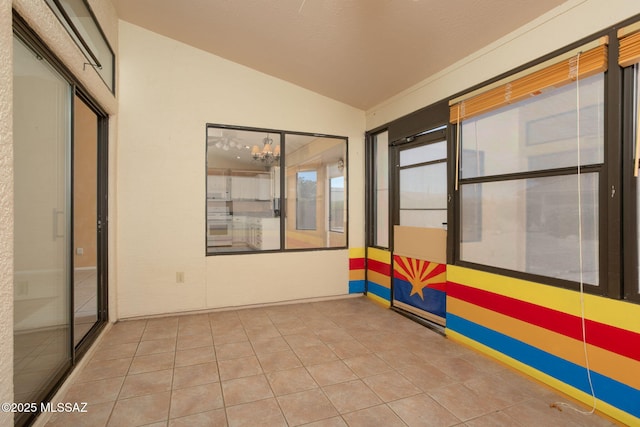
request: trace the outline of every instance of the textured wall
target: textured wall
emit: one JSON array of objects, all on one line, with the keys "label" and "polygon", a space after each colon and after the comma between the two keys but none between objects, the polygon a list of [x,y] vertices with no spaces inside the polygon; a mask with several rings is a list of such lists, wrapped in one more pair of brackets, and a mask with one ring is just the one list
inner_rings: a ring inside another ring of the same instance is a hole
[{"label": "textured wall", "polygon": [[[0,402],[13,402],[13,236],[13,175],[12,128],[12,49],[11,0],[0,0],[0,62]],[[13,417],[11,413],[0,412],[0,425],[13,425]]]},{"label": "textured wall", "polygon": [[[349,166],[349,245],[362,248],[364,240],[364,112],[128,23],[120,21],[120,84],[118,140],[118,279],[118,301],[119,317],[125,317],[348,294],[349,255],[347,250],[316,251],[251,255],[205,256],[205,127],[207,122],[323,133],[349,137]],[[185,272],[185,283],[176,284],[176,272]]]}]

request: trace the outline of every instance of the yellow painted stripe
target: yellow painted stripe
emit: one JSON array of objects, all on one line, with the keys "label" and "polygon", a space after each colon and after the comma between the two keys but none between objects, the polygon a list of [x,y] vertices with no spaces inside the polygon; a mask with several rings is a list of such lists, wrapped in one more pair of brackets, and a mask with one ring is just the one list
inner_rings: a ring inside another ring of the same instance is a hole
[{"label": "yellow painted stripe", "polygon": [[363,247],[359,248],[349,248],[349,258],[364,258],[365,256],[365,248]]},{"label": "yellow painted stripe", "polygon": [[364,280],[365,278],[365,271],[363,270],[350,270],[349,273],[349,279],[350,281],[359,280]]},{"label": "yellow painted stripe", "polygon": [[376,295],[371,293],[367,293],[366,296],[370,299],[379,304],[387,308],[391,307],[390,306],[390,302]]},{"label": "yellow painted stripe", "polygon": [[391,254],[389,251],[383,250],[376,248],[368,248],[368,258],[371,259],[384,263],[389,264],[391,263]]},{"label": "yellow painted stripe", "polygon": [[[446,336],[450,339],[465,345],[499,361],[504,364],[513,368],[585,404],[591,407],[593,400],[592,396],[577,389],[546,374],[501,353],[495,350],[465,336],[449,329],[445,329]],[[640,425],[640,419],[607,403],[597,399],[597,411],[607,415],[629,426]]]},{"label": "yellow painted stripe", "polygon": [[377,284],[386,288],[390,288],[390,277],[374,271],[369,271],[367,275],[367,280],[369,280],[376,283]]},{"label": "yellow painted stripe", "polygon": [[[456,315],[549,353],[580,366],[586,367],[583,343],[577,340],[478,306],[452,297],[447,299],[447,311]],[[587,344],[587,351],[590,369],[603,375],[640,390],[640,375],[629,375],[630,372],[640,372],[640,362],[617,354],[593,345]]]},{"label": "yellow painted stripe", "polygon": [[[489,273],[456,266],[447,265],[447,276],[449,281],[521,300],[579,317],[581,313],[580,297],[579,292]],[[640,305],[589,294],[584,294],[585,308],[585,318],[601,323],[638,333],[640,333],[640,321],[632,322],[631,319],[640,319]]]}]

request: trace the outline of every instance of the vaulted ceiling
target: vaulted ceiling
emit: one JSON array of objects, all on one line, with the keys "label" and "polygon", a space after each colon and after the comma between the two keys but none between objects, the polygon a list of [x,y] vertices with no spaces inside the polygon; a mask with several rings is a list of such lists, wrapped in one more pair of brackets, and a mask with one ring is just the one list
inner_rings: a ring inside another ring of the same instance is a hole
[{"label": "vaulted ceiling", "polygon": [[564,0],[238,0],[113,0],[121,19],[305,88],[360,109],[366,110],[450,65],[507,34],[564,2]]}]

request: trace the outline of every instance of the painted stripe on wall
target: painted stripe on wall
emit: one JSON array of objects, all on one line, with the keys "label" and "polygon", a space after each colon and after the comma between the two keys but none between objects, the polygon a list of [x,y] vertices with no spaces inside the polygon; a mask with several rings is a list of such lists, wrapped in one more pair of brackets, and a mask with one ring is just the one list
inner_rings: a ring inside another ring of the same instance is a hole
[{"label": "painted stripe on wall", "polygon": [[368,281],[367,285],[367,289],[368,293],[371,293],[387,301],[390,301],[391,297],[391,292],[389,288],[386,288],[374,282],[370,281]]},{"label": "painted stripe on wall", "polygon": [[[558,311],[524,301],[456,283],[448,282],[447,291],[450,297],[456,298],[531,324],[541,327],[578,340],[582,340],[582,330],[580,317]],[[640,334],[586,319],[585,323],[587,332],[586,337],[588,343],[627,357],[640,361]]]},{"label": "painted stripe on wall", "polygon": [[391,255],[389,251],[376,248],[369,247],[367,253],[367,257],[369,260],[373,260],[388,264],[390,264],[391,260]]},{"label": "painted stripe on wall", "polygon": [[390,288],[391,279],[389,277],[373,271],[368,271],[367,276],[367,278],[369,282],[373,282],[381,286],[386,288]]},{"label": "painted stripe on wall", "polygon": [[365,291],[365,280],[350,280],[349,283],[349,292],[350,294],[355,293],[364,293]]},{"label": "painted stripe on wall", "polygon": [[370,271],[374,271],[381,274],[388,276],[390,276],[391,272],[391,268],[389,264],[378,261],[377,260],[369,259],[367,262],[367,269]]},{"label": "painted stripe on wall", "polygon": [[[497,294],[528,302],[579,317],[581,313],[579,293],[575,291],[518,279],[512,278],[452,265],[447,265],[447,276],[449,281],[468,285]],[[635,332],[640,334],[640,321],[631,323],[630,319],[640,319],[640,305],[589,294],[584,294],[585,317],[600,323]]]},{"label": "painted stripe on wall", "polygon": [[[447,328],[452,330],[509,356],[586,393],[590,393],[586,370],[582,367],[529,345],[520,341],[467,320],[448,312],[447,319]],[[636,417],[640,417],[640,390],[636,389],[595,372],[590,372],[597,398],[602,400]]]},{"label": "painted stripe on wall", "polygon": [[[447,312],[505,335],[519,340],[527,344],[554,355],[580,366],[586,366],[583,344],[581,340],[577,340],[517,319],[512,318],[455,298],[449,297],[447,301]],[[587,345],[587,352],[589,359],[589,366],[594,371],[635,388],[640,389],[640,375],[629,375],[630,372],[640,372],[640,362],[611,352],[592,345]]]},{"label": "painted stripe on wall", "polygon": [[[563,393],[589,405],[593,404],[593,399],[590,394],[585,393],[562,382],[551,376],[550,376],[519,361],[450,329],[446,329],[446,334],[449,339],[465,345],[491,357],[529,376],[538,380]],[[640,418],[635,417],[601,400],[597,399],[597,410],[602,413],[606,414],[623,423],[630,426],[640,425]]]}]

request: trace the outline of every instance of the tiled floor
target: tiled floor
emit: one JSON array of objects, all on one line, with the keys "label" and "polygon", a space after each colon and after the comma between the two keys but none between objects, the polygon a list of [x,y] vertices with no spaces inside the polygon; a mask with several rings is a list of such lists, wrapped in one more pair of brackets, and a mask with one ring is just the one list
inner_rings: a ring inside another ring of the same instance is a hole
[{"label": "tiled floor", "polygon": [[363,297],[331,301],[122,322],[113,326],[64,398],[63,402],[88,402],[88,413],[54,414],[48,426],[270,426],[454,426],[609,426],[611,422],[595,415],[583,415],[568,409],[560,410],[550,407],[554,402],[565,401],[561,396],[462,346],[456,344],[426,328]]}]

